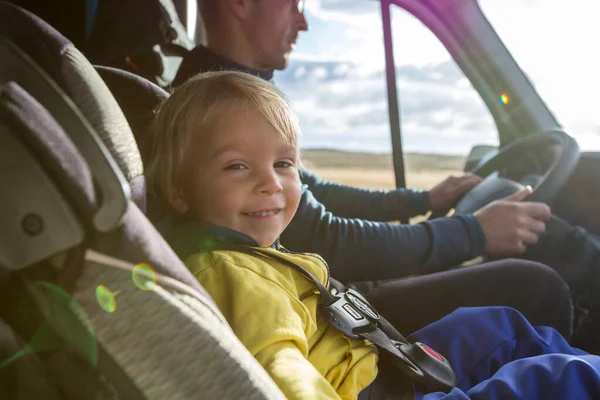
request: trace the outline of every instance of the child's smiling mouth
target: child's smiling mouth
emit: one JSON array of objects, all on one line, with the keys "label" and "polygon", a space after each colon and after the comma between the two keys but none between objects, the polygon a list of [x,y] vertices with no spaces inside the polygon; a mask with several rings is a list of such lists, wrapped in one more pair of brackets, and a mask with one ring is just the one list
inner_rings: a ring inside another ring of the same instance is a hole
[{"label": "child's smiling mouth", "polygon": [[270,209],[262,210],[254,212],[243,213],[244,215],[257,218],[263,218],[275,216],[279,214],[283,209],[281,208],[273,208],[275,209]]}]

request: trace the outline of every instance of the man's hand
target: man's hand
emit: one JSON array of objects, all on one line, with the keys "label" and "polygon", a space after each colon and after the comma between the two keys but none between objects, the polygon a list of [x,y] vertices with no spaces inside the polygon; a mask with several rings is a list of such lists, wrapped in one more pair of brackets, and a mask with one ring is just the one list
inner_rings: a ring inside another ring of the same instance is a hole
[{"label": "man's hand", "polygon": [[484,179],[480,177],[469,173],[459,177],[451,176],[447,178],[429,191],[429,195],[430,209],[436,214],[447,214],[449,210],[455,206],[460,198],[477,185]]},{"label": "man's hand", "polygon": [[491,203],[474,213],[481,225],[486,238],[486,253],[493,256],[509,256],[524,253],[527,245],[537,243],[540,234],[546,231],[545,222],[551,217],[550,207],[543,203],[527,202],[521,202],[533,191],[529,186],[522,191]]}]

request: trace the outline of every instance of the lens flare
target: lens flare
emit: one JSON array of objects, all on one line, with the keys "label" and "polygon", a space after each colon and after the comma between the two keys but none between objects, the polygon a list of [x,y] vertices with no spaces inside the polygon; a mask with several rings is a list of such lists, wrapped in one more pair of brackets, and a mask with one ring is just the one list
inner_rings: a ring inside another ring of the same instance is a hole
[{"label": "lens flare", "polygon": [[506,93],[502,93],[499,100],[502,104],[506,105],[510,103],[510,99],[508,95]]},{"label": "lens flare", "polygon": [[112,313],[116,310],[116,304],[115,295],[109,288],[104,285],[98,285],[95,292],[96,296],[96,299],[99,305],[105,312]]},{"label": "lens flare", "polygon": [[216,249],[217,245],[217,242],[215,238],[211,236],[206,236],[202,238],[201,239],[201,249],[204,251],[208,251]]},{"label": "lens flare", "polygon": [[143,263],[140,263],[135,266],[132,272],[132,278],[135,284],[139,289],[144,290],[150,290],[154,284],[155,285],[157,280],[155,271],[148,265]]},{"label": "lens flare", "polygon": [[[88,314],[79,301],[61,287],[49,282],[37,281],[30,284],[35,294],[36,300],[43,306],[45,322],[41,324],[24,345],[10,356],[0,361],[0,370],[11,366],[14,362],[27,355],[60,350],[65,350],[69,351],[76,350],[77,354],[94,366],[97,365],[98,346],[96,340],[94,327]],[[16,301],[15,315],[28,316],[31,312],[29,302]]]}]

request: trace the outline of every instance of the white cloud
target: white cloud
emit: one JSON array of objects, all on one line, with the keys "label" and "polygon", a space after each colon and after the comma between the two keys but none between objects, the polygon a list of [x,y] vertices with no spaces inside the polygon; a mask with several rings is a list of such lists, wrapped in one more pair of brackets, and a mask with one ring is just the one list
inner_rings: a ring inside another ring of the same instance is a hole
[{"label": "white cloud", "polygon": [[306,74],[306,68],[304,67],[299,67],[301,68],[297,68],[294,73],[294,77],[295,79],[299,79],[305,76]]},{"label": "white cloud", "polygon": [[317,67],[313,72],[313,76],[318,79],[323,79],[327,77],[328,73],[326,69],[322,67]]}]

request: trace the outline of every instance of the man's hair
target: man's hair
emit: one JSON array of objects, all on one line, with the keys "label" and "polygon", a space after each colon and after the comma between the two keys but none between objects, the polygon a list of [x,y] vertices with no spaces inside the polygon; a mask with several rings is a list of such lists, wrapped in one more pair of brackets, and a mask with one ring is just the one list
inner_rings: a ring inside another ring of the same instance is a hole
[{"label": "man's hair", "polygon": [[164,103],[157,108],[145,159],[147,160],[146,174],[149,190],[170,202],[173,198],[173,189],[179,183],[191,135],[204,135],[207,131],[213,134],[227,134],[227,132],[211,132],[218,118],[230,118],[233,104],[240,105],[252,111],[258,111],[266,118],[288,144],[298,152],[298,139],[300,132],[297,119],[290,106],[281,93],[271,84],[259,78],[246,73],[230,71],[218,71],[201,73],[191,78],[177,89],[173,93]]}]

